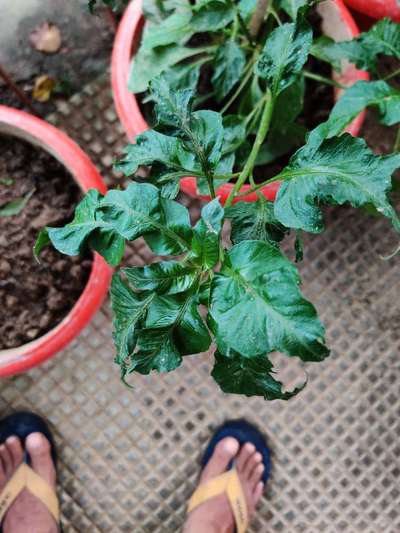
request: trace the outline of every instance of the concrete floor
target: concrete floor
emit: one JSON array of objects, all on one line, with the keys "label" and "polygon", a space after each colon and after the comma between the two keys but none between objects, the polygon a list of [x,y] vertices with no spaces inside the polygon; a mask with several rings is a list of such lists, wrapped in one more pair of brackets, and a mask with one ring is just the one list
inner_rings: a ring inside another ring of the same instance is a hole
[{"label": "concrete floor", "polygon": [[[6,0],[0,0],[0,63],[30,98],[35,78],[40,75],[48,75],[72,92],[77,92],[86,84],[100,75],[108,68],[114,33],[109,21],[102,12],[94,16],[88,13],[86,0],[14,0],[10,2]],[[45,22],[49,22],[57,25],[61,31],[62,45],[59,51],[53,54],[45,54],[34,49],[29,40],[30,32]],[[0,103],[15,106],[20,104],[9,91],[4,90],[0,78]],[[43,116],[55,109],[52,101],[48,104],[35,103],[37,112]]]}]

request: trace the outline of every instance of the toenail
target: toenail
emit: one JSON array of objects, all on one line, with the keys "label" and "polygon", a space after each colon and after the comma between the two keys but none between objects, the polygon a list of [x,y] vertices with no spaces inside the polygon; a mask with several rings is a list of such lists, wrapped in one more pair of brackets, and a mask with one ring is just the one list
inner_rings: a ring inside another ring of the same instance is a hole
[{"label": "toenail", "polygon": [[248,452],[252,453],[254,452],[256,448],[255,447],[252,443],[246,443],[245,447]]},{"label": "toenail", "polygon": [[11,436],[6,439],[6,443],[12,443],[16,441],[17,439],[17,437],[15,436]]},{"label": "toenail", "polygon": [[257,467],[257,472],[259,472],[261,474],[264,470],[265,468],[263,464],[259,465]]},{"label": "toenail", "polygon": [[258,452],[255,456],[255,461],[257,462],[261,462],[262,460],[262,455],[259,453]]},{"label": "toenail", "polygon": [[230,438],[226,440],[224,446],[226,451],[228,451],[231,453],[236,453],[239,447],[239,442],[232,438]]},{"label": "toenail", "polygon": [[28,435],[26,441],[27,448],[38,449],[45,447],[48,443],[47,438],[46,440],[45,436],[38,432],[36,432]]}]

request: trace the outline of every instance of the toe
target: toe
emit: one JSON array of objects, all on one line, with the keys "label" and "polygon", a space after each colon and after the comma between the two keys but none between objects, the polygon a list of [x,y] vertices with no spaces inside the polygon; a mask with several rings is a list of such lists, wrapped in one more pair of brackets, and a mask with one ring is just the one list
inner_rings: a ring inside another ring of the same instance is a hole
[{"label": "toe", "polygon": [[264,483],[261,481],[259,481],[256,486],[253,495],[253,503],[254,507],[255,507],[261,498],[264,488]]},{"label": "toe", "polygon": [[51,447],[49,442],[43,434],[39,433],[31,433],[26,440],[26,448],[29,454],[31,461],[31,465],[34,471],[52,486],[55,486],[55,478],[56,476],[54,464],[51,455]]},{"label": "toe", "polygon": [[10,452],[5,444],[1,444],[0,447],[0,461],[1,459],[3,469],[7,478],[9,478],[12,472],[13,468],[13,463],[12,458]]},{"label": "toe", "polygon": [[7,439],[5,444],[10,453],[12,460],[14,470],[22,463],[23,459],[23,451],[20,439],[16,436],[12,436]]},{"label": "toe", "polygon": [[255,446],[251,443],[245,443],[241,448],[236,461],[236,465],[239,472],[243,472],[243,471],[248,460],[254,453],[255,451]]},{"label": "toe", "polygon": [[237,454],[239,449],[239,444],[236,439],[229,437],[221,440],[216,446],[213,454],[203,471],[200,481],[204,481],[213,478],[222,473],[226,470],[229,464]]},{"label": "toe", "polygon": [[251,491],[255,491],[258,484],[261,480],[263,473],[265,469],[264,465],[259,463],[253,470],[252,474],[249,480],[250,487]]},{"label": "toe", "polygon": [[249,479],[250,479],[252,475],[254,470],[262,461],[262,456],[259,452],[255,452],[249,457],[244,466],[243,474]]}]

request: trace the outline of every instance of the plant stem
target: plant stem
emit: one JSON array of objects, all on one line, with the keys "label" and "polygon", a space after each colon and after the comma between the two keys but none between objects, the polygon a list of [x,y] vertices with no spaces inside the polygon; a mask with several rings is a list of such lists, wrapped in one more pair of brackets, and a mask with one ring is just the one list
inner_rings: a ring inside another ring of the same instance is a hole
[{"label": "plant stem", "polygon": [[238,11],[237,14],[237,18],[240,25],[244,34],[252,47],[254,47],[256,43],[255,42],[253,38],[246,25],[246,24],[241,15]]},{"label": "plant stem", "polygon": [[22,104],[28,108],[30,112],[36,116],[37,112],[29,99],[23,91],[19,88],[5,69],[1,64],[0,67],[0,76],[8,86],[15,94],[19,99]]},{"label": "plant stem", "polygon": [[382,81],[387,81],[399,75],[400,75],[400,69],[396,69],[395,71],[382,78],[384,80]]},{"label": "plant stem", "polygon": [[393,148],[393,152],[400,152],[400,125],[397,130],[397,133],[395,141]]},{"label": "plant stem", "polygon": [[267,135],[271,121],[273,109],[275,101],[269,89],[267,94],[268,96],[264,108],[256,138],[248,159],[233,188],[229,195],[225,205],[227,208],[231,205],[234,198],[253,170],[256,159],[260,149]]},{"label": "plant stem", "polygon": [[313,73],[306,70],[303,70],[304,77],[307,78],[317,81],[318,81],[327,85],[333,86],[340,89],[346,89],[347,87],[336,81],[332,79]]},{"label": "plant stem", "polygon": [[241,83],[240,84],[232,96],[227,103],[223,108],[220,113],[223,115],[229,108],[232,105],[243,89],[247,84],[249,80],[253,74],[253,67],[255,60],[254,56],[249,64],[246,68],[247,68],[247,71],[244,76]]},{"label": "plant stem", "polygon": [[263,23],[266,12],[269,4],[269,0],[257,0],[257,4],[254,12],[251,18],[250,24],[249,28],[250,34],[253,38],[256,38]]},{"label": "plant stem", "polygon": [[246,196],[251,193],[259,191],[260,189],[269,184],[277,181],[281,181],[283,179],[278,175],[258,184],[255,184],[244,192],[238,194],[237,197],[241,197]]}]

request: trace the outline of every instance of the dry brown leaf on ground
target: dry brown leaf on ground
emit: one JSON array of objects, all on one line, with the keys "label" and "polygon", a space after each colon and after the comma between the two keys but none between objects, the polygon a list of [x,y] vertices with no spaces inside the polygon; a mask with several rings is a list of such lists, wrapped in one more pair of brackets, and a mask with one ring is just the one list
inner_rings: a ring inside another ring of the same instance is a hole
[{"label": "dry brown leaf on ground", "polygon": [[33,47],[37,50],[44,53],[55,53],[60,49],[61,45],[61,34],[59,28],[55,25],[48,22],[44,22],[44,23],[36,27],[31,33],[29,37],[30,42]]},{"label": "dry brown leaf on ground", "polygon": [[36,78],[32,94],[33,99],[40,102],[47,102],[50,98],[52,92],[56,84],[55,80],[47,75],[41,75]]}]

